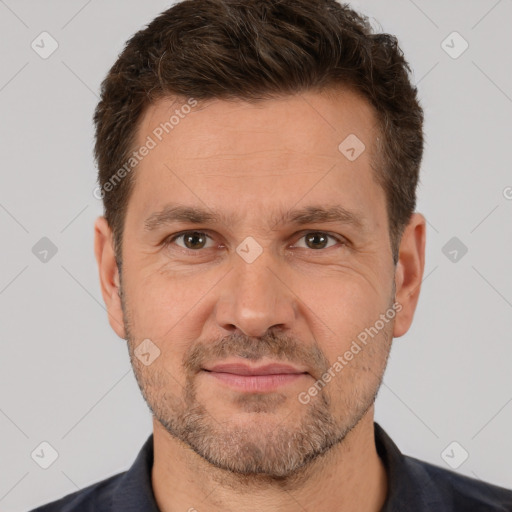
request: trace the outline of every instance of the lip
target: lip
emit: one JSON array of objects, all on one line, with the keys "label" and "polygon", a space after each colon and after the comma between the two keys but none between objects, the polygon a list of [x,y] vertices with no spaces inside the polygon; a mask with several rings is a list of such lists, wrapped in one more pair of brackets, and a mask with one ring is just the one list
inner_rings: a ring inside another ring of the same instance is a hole
[{"label": "lip", "polygon": [[256,367],[252,367],[243,363],[226,363],[224,364],[220,364],[207,368],[203,368],[207,371],[218,373],[225,373],[245,376],[250,375],[262,376],[265,375],[288,374],[301,374],[306,373],[304,370],[288,365],[276,363],[272,363]]},{"label": "lip", "polygon": [[212,378],[228,387],[237,391],[259,393],[275,391],[279,388],[292,383],[308,375],[306,371],[289,365],[274,363],[264,365],[256,367],[252,367],[244,363],[226,363],[212,366],[208,368],[203,368],[203,373],[208,378]]}]

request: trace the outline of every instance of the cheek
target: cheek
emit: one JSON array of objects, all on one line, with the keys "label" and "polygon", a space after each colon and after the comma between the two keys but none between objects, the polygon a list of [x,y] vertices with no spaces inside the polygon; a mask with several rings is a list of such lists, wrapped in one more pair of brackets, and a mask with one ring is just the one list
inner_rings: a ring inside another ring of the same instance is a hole
[{"label": "cheek", "polygon": [[146,338],[150,339],[159,347],[166,361],[166,368],[170,364],[176,365],[181,362],[183,354],[190,345],[200,337],[202,326],[200,315],[204,309],[201,298],[212,287],[199,278],[181,278],[162,276],[156,271],[150,273],[146,271],[142,274],[133,273],[127,281],[125,289],[127,313],[130,320],[132,333],[136,338],[133,343],[136,345]]},{"label": "cheek", "polygon": [[345,272],[322,278],[318,277],[299,288],[295,288],[304,305],[304,314],[319,325],[319,329],[325,333],[325,349],[327,353],[340,350],[363,330],[373,325],[386,310],[389,304],[391,290],[382,283],[375,283],[359,274],[352,272]]},{"label": "cheek", "polygon": [[[354,403],[367,400],[370,395],[378,389],[385,367],[391,344],[392,320],[381,329],[372,331],[375,321],[367,330],[359,331],[343,341],[339,341],[336,347],[332,346],[332,350],[328,357],[331,362],[328,377],[324,374],[323,378],[330,379],[330,384],[325,391],[331,396],[333,403],[337,401],[348,406]],[[361,333],[365,335],[358,338]]]}]

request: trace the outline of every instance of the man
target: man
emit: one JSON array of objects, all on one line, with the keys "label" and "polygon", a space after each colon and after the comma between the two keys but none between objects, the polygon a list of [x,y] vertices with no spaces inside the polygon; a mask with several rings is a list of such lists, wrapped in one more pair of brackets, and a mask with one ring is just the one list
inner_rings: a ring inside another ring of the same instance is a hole
[{"label": "man", "polygon": [[167,10],[130,40],[104,81],[95,115],[99,186],[95,193],[104,200],[105,214],[95,224],[95,252],[111,327],[127,342],[135,376],[153,416],[154,430],[130,469],[35,510],[42,511],[320,511],[512,511],[512,491],[472,479],[403,455],[374,419],[374,406],[393,338],[402,336],[410,327],[419,296],[425,257],[425,218],[414,211],[423,144],[423,115],[404,58],[393,36],[373,34],[365,18],[332,0],[187,0]]}]

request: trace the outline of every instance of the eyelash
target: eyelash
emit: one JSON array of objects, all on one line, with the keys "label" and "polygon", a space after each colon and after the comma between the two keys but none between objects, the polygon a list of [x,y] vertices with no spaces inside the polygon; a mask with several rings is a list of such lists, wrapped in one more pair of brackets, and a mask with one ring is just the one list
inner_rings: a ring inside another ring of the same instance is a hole
[{"label": "eyelash", "polygon": [[[162,243],[163,247],[167,248],[179,238],[189,234],[197,233],[205,236],[212,240],[212,238],[206,232],[202,231],[193,230],[189,230],[169,236]],[[309,234],[320,234],[325,235],[329,238],[336,240],[340,244],[344,246],[348,245],[348,241],[344,237],[338,236],[333,235],[329,233],[321,231],[309,230],[311,231],[301,232],[303,233],[299,240],[303,238]],[[198,249],[196,250],[189,249],[185,247],[178,246],[180,250],[190,253],[199,253],[202,251],[209,249],[209,248]],[[302,249],[308,249],[313,252],[321,252],[330,249],[334,248],[336,246],[332,246],[321,249],[316,250],[307,248],[299,248]]]}]

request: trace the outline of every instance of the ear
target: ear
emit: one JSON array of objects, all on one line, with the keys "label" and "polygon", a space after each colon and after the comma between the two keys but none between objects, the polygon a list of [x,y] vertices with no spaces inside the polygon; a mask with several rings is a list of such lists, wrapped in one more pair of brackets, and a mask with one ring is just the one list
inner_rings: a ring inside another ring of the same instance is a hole
[{"label": "ear", "polygon": [[423,215],[418,213],[413,213],[410,220],[403,233],[399,250],[399,258],[397,264],[395,273],[396,293],[396,301],[401,305],[401,309],[397,311],[393,334],[394,337],[399,337],[405,334],[410,328],[419,297],[424,268],[425,260],[426,228],[426,221]]},{"label": "ear", "polygon": [[112,231],[104,216],[97,218],[95,222],[94,247],[96,260],[98,265],[99,275],[102,295],[107,309],[109,322],[112,328],[120,338],[126,339],[120,295],[120,287],[119,274],[114,249]]}]

